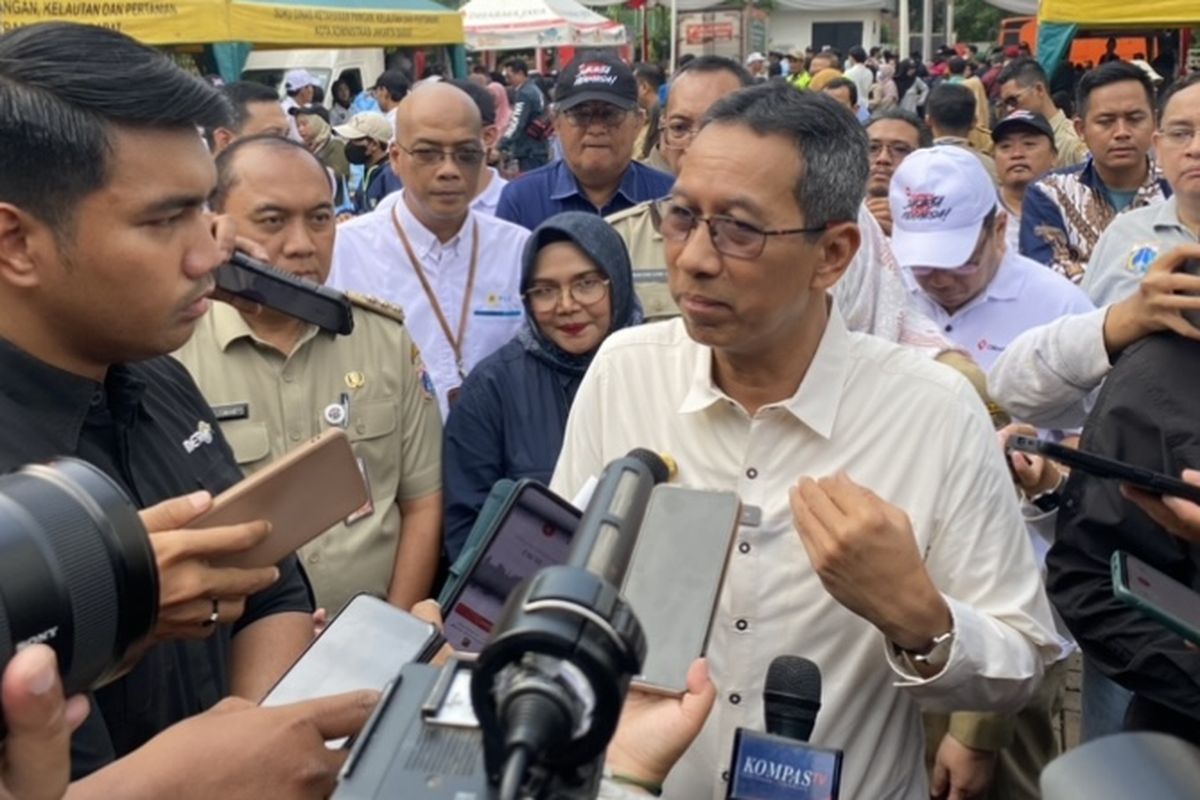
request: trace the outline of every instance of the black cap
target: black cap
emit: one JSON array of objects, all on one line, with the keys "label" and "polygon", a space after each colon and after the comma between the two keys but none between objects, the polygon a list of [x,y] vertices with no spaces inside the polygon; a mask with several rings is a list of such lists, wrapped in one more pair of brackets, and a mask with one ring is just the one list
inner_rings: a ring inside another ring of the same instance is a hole
[{"label": "black cap", "polygon": [[326,123],[330,123],[331,119],[329,111],[323,105],[315,104],[307,106],[296,106],[288,109],[288,113],[293,116],[310,115],[315,115],[321,117]]},{"label": "black cap", "polygon": [[993,142],[997,142],[1004,136],[1018,129],[1026,129],[1047,136],[1053,144],[1054,138],[1054,130],[1044,116],[1039,113],[1022,110],[1015,110],[1002,120],[992,129],[991,136]]},{"label": "black cap", "polygon": [[559,110],[566,110],[585,102],[592,101],[605,102],[627,110],[636,108],[638,91],[636,79],[630,67],[617,57],[608,53],[596,53],[577,56],[559,75],[554,88],[554,103]]},{"label": "black cap", "polygon": [[409,90],[410,84],[406,74],[403,70],[397,69],[389,69],[381,73],[372,87],[372,89],[385,89],[394,97],[403,97]]}]

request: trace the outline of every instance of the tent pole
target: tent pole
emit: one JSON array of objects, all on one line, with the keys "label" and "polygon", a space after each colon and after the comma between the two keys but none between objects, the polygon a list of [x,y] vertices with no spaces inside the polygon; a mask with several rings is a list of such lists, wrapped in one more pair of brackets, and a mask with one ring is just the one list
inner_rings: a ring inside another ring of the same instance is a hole
[{"label": "tent pole", "polygon": [[906,59],[911,54],[910,31],[909,19],[910,17],[910,11],[909,0],[899,0],[898,15],[898,28],[897,55],[900,60]]},{"label": "tent pole", "polygon": [[955,4],[954,0],[947,0],[945,29],[946,31],[946,43],[952,47],[956,43],[955,28]]},{"label": "tent pole", "polygon": [[678,14],[678,9],[676,0],[671,0],[670,5],[670,38],[669,61],[669,75],[674,73],[677,61]]},{"label": "tent pole", "polygon": [[933,5],[932,0],[923,0],[922,19],[922,58],[927,62],[931,60],[933,51],[932,42],[933,12]]}]

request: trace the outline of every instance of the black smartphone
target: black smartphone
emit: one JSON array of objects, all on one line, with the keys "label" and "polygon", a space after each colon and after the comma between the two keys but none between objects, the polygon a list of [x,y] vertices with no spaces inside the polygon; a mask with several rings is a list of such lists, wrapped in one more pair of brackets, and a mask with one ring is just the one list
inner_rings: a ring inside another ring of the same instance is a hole
[{"label": "black smartphone", "polygon": [[297,318],[339,335],[346,335],[352,332],[354,323],[352,305],[344,293],[296,276],[254,259],[242,252],[235,252],[230,262],[217,268],[215,278],[218,289],[239,298]]},{"label": "black smartphone", "polygon": [[582,512],[537,481],[526,479],[517,482],[507,500],[488,530],[474,560],[455,589],[442,605],[444,638],[457,652],[478,653],[487,641],[509,595],[524,580],[545,567],[565,563]]},{"label": "black smartphone", "polygon": [[1031,437],[1015,436],[1008,439],[1007,449],[1040,455],[1096,477],[1117,480],[1156,495],[1170,495],[1180,497],[1200,504],[1200,486],[1191,485],[1175,478],[1127,463],[1106,458],[1051,442]]}]

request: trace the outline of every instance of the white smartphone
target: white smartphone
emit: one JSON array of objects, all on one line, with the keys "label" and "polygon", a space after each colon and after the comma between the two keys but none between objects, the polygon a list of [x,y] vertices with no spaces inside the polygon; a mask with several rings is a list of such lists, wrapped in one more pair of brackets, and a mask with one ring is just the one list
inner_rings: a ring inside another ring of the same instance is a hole
[{"label": "white smartphone", "polygon": [[277,706],[360,689],[381,690],[398,675],[402,666],[414,659],[436,632],[435,627],[377,597],[363,593],[356,595],[343,607],[262,700],[262,706]]},{"label": "white smartphone", "polygon": [[738,496],[731,492],[704,491],[663,484],[654,488],[621,590],[640,622],[646,638],[647,653],[641,674],[634,678],[633,686],[655,692],[680,695],[686,691],[686,674],[692,662],[704,654],[725,573],[726,564],[742,510]]}]

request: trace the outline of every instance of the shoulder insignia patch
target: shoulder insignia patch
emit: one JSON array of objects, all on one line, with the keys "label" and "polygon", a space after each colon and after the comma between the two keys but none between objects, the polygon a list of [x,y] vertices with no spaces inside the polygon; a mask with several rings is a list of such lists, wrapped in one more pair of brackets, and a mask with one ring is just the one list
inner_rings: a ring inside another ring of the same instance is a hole
[{"label": "shoulder insignia patch", "polygon": [[364,309],[389,318],[401,323],[405,322],[405,314],[401,307],[381,299],[351,291],[346,291],[345,295],[355,307]]}]

